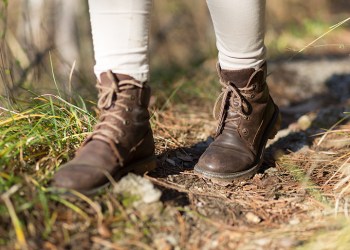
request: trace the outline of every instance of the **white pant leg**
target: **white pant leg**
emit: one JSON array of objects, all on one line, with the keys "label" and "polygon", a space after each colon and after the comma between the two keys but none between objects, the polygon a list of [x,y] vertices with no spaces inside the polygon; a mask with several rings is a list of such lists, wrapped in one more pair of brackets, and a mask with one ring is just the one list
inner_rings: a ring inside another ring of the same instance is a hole
[{"label": "white pant leg", "polygon": [[89,8],[91,23],[94,51],[96,63],[94,69],[96,75],[99,79],[100,74],[111,69],[114,73],[127,74],[142,82],[147,80],[149,73],[148,50],[150,12],[152,4],[152,0],[89,0]]},{"label": "white pant leg", "polygon": [[211,15],[215,31],[217,43],[217,48],[219,52],[218,57],[221,68],[231,70],[249,68],[258,68],[265,62],[265,47],[264,43],[265,23],[265,0],[207,0],[208,7]]}]

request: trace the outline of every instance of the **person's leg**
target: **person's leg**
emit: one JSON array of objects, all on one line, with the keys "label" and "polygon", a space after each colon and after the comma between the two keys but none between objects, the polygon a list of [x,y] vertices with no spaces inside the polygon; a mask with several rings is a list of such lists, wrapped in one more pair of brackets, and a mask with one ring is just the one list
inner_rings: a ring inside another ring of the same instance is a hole
[{"label": "person's leg", "polygon": [[238,0],[207,0],[207,2],[212,19],[216,36],[219,62],[222,69],[233,70],[249,68],[255,68],[257,69],[262,66],[265,60],[265,47],[264,43],[265,27],[265,0],[246,0],[242,1]]},{"label": "person's leg", "polygon": [[154,142],[149,120],[148,105],[150,97],[150,89],[146,84],[149,69],[147,56],[148,52],[148,30],[151,4],[151,0],[89,0],[94,49],[96,62],[95,71],[98,80],[97,87],[99,91],[99,99],[97,104],[100,111],[99,121],[95,126],[93,131],[83,144],[73,159],[58,170],[53,178],[53,186],[72,189],[88,194],[92,193],[109,182],[109,178],[117,178],[131,171],[141,173],[152,169],[156,166],[154,154]]},{"label": "person's leg", "polygon": [[135,79],[142,82],[146,81],[149,73],[148,54],[150,13],[152,5],[152,0],[130,0],[126,1],[118,0],[89,0],[89,9],[90,15],[95,58],[96,64],[94,68],[97,78],[102,73],[111,70],[115,73],[130,75]]},{"label": "person's leg", "polygon": [[217,40],[217,46],[219,53],[218,72],[223,90],[214,108],[219,123],[217,129],[215,139],[204,153],[195,167],[195,171],[205,177],[222,181],[231,181],[238,178],[248,178],[257,172],[262,161],[262,155],[268,139],[274,137],[277,131],[279,122],[279,111],[271,98],[265,81],[266,73],[264,34],[265,0],[207,0],[213,22]]}]

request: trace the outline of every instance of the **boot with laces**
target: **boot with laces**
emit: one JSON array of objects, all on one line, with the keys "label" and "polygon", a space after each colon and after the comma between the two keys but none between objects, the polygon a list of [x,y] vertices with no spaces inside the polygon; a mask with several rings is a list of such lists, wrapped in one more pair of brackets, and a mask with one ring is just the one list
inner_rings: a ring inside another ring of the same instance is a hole
[{"label": "boot with laces", "polygon": [[126,75],[115,74],[110,71],[101,74],[101,80],[96,84],[99,91],[98,107],[100,111],[99,122],[96,124],[92,133],[85,141],[76,154],[74,159],[62,166],[55,174],[53,178],[53,186],[62,188],[73,189],[85,194],[91,194],[95,192],[100,188],[109,183],[112,178],[117,179],[129,172],[135,172],[140,174],[153,169],[156,165],[154,151],[155,150],[152,131],[150,126],[149,119],[148,105],[150,98],[150,88],[145,83],[141,83]]},{"label": "boot with laces", "polygon": [[214,117],[219,121],[214,140],[200,158],[194,170],[202,176],[216,181],[231,182],[236,179],[248,178],[254,175],[258,170],[262,162],[263,153],[268,139],[272,139],[276,134],[279,128],[280,120],[279,109],[274,103],[269,93],[268,87],[265,81],[266,77],[266,62],[262,67],[257,70],[253,68],[238,70],[222,70],[218,64],[218,71],[222,87],[222,91],[218,98],[214,107]]}]

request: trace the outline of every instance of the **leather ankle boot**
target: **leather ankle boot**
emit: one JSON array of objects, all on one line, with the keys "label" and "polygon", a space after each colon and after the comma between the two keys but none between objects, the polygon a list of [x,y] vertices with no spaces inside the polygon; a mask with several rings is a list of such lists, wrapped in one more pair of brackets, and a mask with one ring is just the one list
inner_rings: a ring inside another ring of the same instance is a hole
[{"label": "leather ankle boot", "polygon": [[62,188],[73,189],[86,194],[91,194],[101,187],[109,183],[109,178],[113,178],[117,179],[129,172],[142,173],[153,169],[156,165],[154,153],[154,145],[153,136],[149,121],[149,117],[148,106],[150,98],[150,88],[145,83],[141,83],[126,75],[115,74],[110,71],[101,75],[101,81],[96,84],[99,91],[98,107],[100,111],[99,122],[96,124],[92,133],[85,141],[77,153],[74,159],[62,166],[53,177],[53,186]]},{"label": "leather ankle boot", "polygon": [[252,68],[240,70],[222,70],[218,64],[218,73],[222,87],[222,92],[219,96],[214,107],[214,117],[219,121],[214,140],[200,158],[194,170],[204,177],[219,181],[230,182],[236,179],[247,178],[251,177],[258,171],[263,159],[263,153],[268,139],[272,139],[279,129],[280,119],[279,109],[274,103],[269,94],[268,86],[265,81],[266,77],[266,62],[260,69],[256,70]]}]

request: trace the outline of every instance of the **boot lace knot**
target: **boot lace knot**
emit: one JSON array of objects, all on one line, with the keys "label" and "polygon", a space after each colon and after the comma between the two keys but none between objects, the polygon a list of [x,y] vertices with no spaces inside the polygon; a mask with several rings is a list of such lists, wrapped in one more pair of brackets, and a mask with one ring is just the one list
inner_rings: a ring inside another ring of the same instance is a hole
[{"label": "boot lace knot", "polygon": [[[226,123],[231,122],[237,127],[237,121],[241,118],[245,119],[249,119],[252,109],[251,105],[247,99],[252,98],[250,92],[255,89],[255,85],[239,88],[235,86],[233,82],[227,81],[220,79],[220,83],[222,87],[222,91],[218,97],[214,105],[213,111],[213,115],[214,119],[219,121],[216,131],[215,136],[218,136],[222,131]],[[236,115],[227,119],[228,110],[234,112]]]}]

